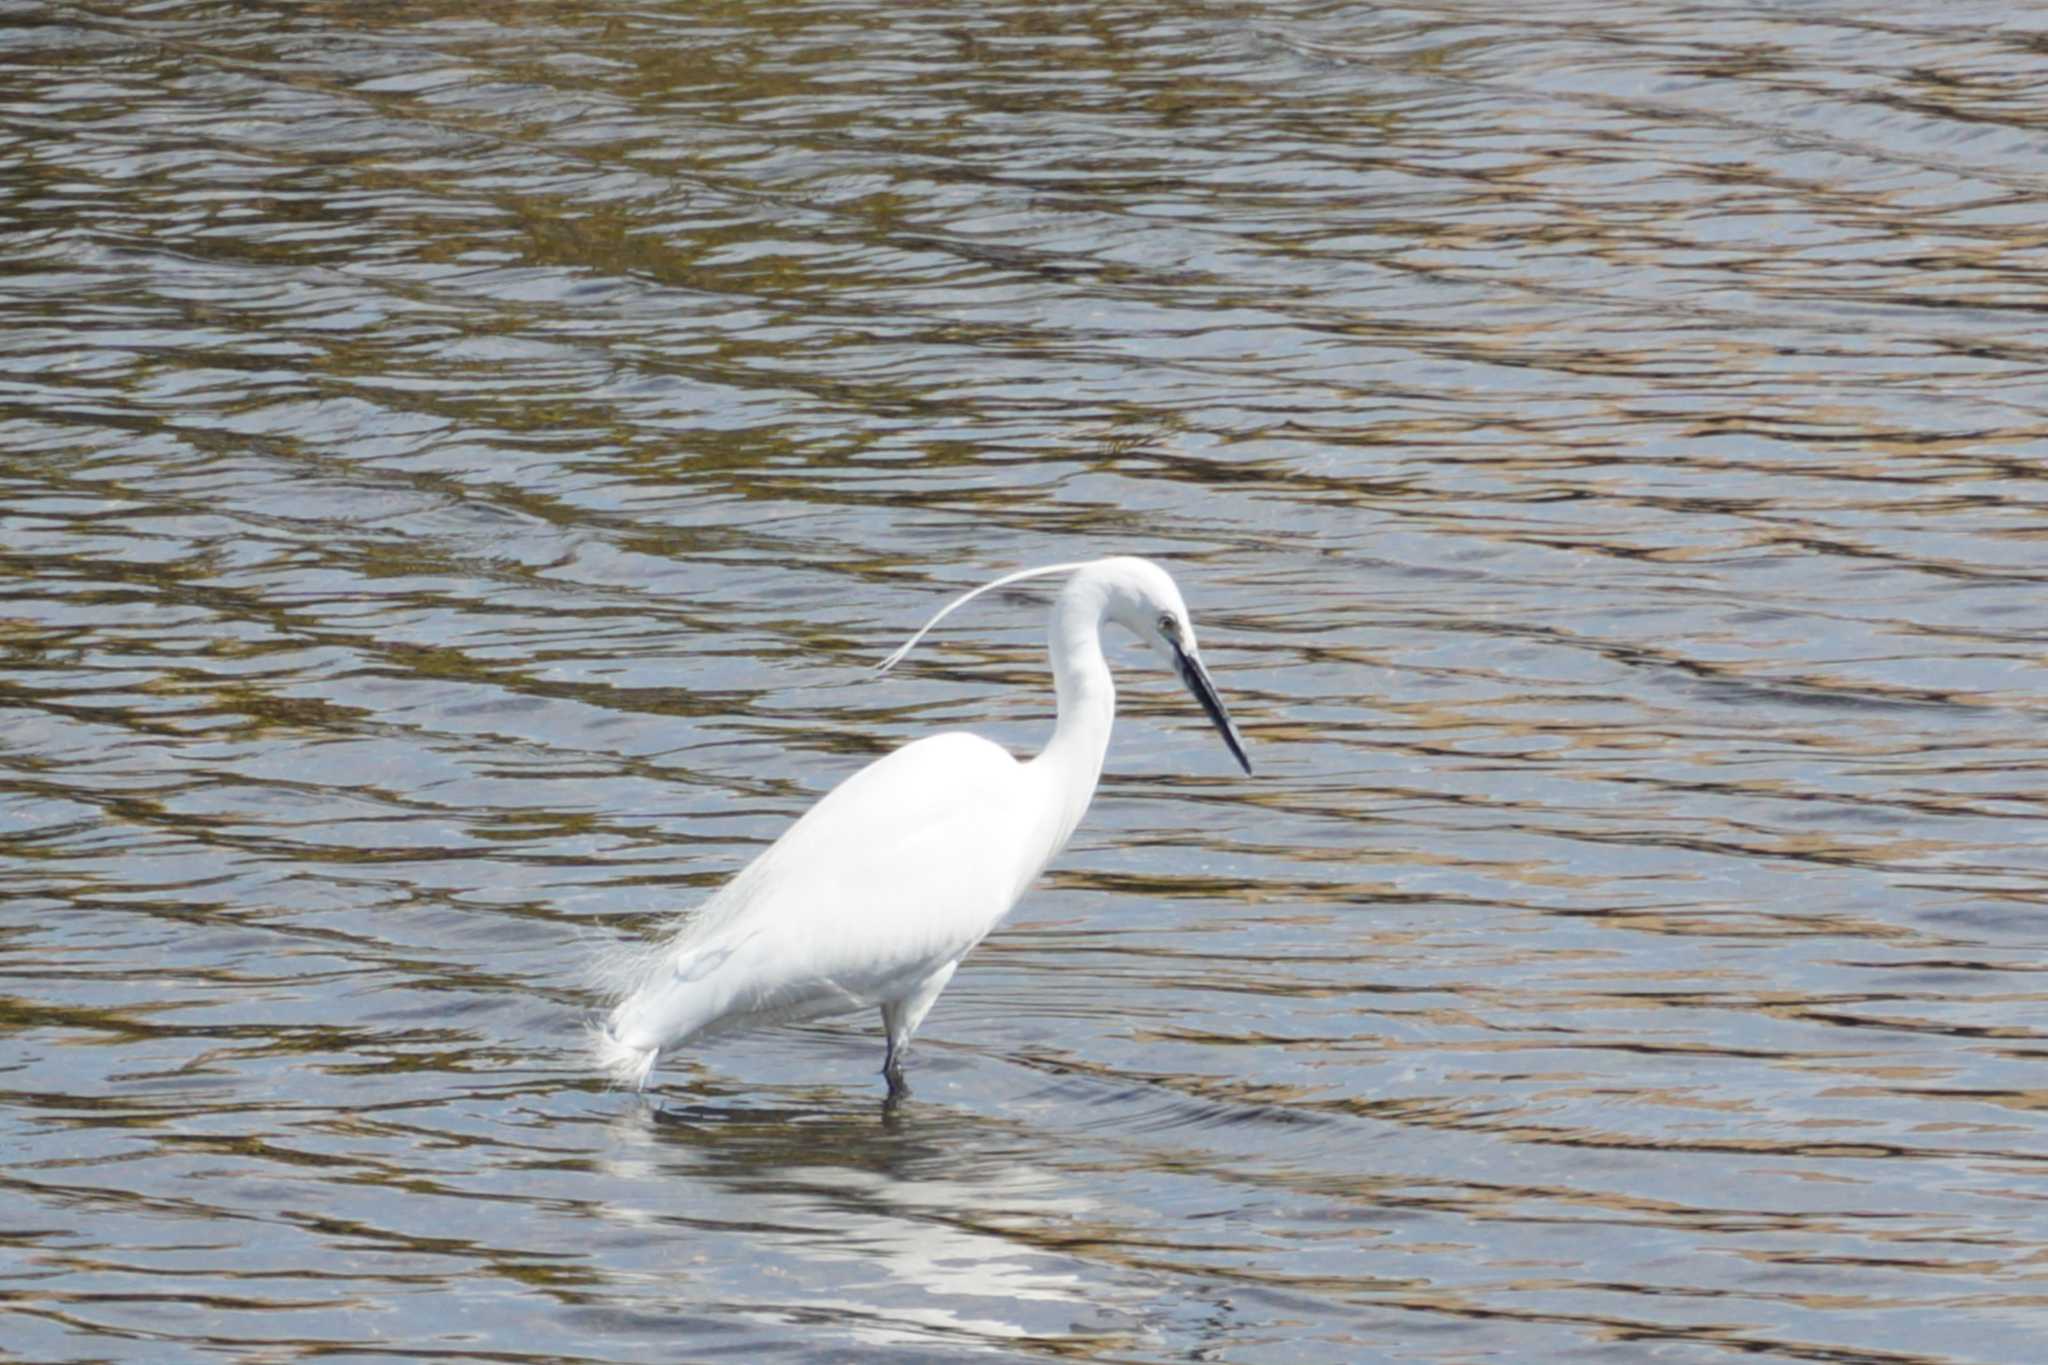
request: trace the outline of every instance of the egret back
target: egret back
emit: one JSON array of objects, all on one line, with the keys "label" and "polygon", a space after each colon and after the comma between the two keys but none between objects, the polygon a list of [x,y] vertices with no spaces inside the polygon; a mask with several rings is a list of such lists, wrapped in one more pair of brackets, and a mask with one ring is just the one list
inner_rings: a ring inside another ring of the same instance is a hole
[{"label": "egret back", "polygon": [[748,1026],[846,1012],[904,998],[935,971],[961,957],[999,923],[1065,840],[1066,822],[1049,818],[1049,802],[1032,794],[1042,780],[999,746],[967,733],[948,733],[918,741],[886,755],[835,788],[681,926],[631,963],[599,1046],[602,1061],[623,1081],[642,1080],[657,1051],[694,1036]]}]

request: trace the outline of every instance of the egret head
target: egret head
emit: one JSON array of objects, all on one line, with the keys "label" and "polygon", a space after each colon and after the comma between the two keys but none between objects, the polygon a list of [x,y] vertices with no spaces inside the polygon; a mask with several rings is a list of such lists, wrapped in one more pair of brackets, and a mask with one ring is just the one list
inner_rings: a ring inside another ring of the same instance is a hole
[{"label": "egret head", "polygon": [[1152,646],[1180,678],[1222,736],[1226,746],[1248,775],[1252,770],[1239,733],[1230,718],[1201,659],[1192,622],[1176,584],[1163,568],[1147,560],[1129,556],[1099,561],[1088,570],[1101,574],[1107,591],[1106,615]]},{"label": "egret head", "polygon": [[980,594],[1030,578],[1071,575],[1070,590],[1087,590],[1101,602],[1102,619],[1115,621],[1152,646],[1180,678],[1222,736],[1228,748],[1247,774],[1252,770],[1241,740],[1199,656],[1194,629],[1178,587],[1164,569],[1148,560],[1134,557],[1116,557],[1092,561],[1046,566],[1012,573],[954,599],[881,664],[883,671],[893,666],[939,621],[956,608]]}]

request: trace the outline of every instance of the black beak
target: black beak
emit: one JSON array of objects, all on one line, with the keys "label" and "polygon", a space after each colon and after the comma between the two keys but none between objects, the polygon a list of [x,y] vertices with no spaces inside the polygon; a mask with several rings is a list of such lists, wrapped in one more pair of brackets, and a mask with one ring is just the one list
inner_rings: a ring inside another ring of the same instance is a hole
[{"label": "black beak", "polygon": [[1172,645],[1174,660],[1181,679],[1221,734],[1231,753],[1248,776],[1253,770],[1246,755],[1241,737],[1226,711],[1213,683],[1199,659],[1187,653],[1177,640]]}]

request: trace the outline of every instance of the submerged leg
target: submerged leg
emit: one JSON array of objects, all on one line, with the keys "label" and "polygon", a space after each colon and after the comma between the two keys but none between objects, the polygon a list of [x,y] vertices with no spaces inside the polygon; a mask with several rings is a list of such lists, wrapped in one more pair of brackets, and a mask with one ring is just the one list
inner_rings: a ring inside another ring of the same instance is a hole
[{"label": "submerged leg", "polygon": [[902,1075],[901,1061],[917,1028],[951,978],[957,965],[956,961],[948,962],[923,980],[905,997],[881,1006],[887,1044],[882,1074],[888,1082],[890,1099],[895,1099],[909,1092]]},{"label": "submerged leg", "polygon": [[894,1025],[890,1017],[890,1007],[883,1006],[884,1026],[888,1036],[883,1067],[881,1072],[888,1084],[888,1099],[892,1102],[908,1094],[909,1088],[903,1078],[898,1056],[899,1052]]}]

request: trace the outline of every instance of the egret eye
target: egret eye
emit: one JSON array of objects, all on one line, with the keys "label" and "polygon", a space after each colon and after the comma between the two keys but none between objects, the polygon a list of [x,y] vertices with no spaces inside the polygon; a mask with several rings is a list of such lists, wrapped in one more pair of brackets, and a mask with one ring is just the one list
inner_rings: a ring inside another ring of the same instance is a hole
[{"label": "egret eye", "polygon": [[1170,612],[1163,612],[1159,616],[1157,626],[1162,636],[1169,641],[1178,641],[1181,637],[1181,631],[1178,621]]}]

